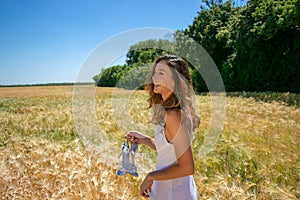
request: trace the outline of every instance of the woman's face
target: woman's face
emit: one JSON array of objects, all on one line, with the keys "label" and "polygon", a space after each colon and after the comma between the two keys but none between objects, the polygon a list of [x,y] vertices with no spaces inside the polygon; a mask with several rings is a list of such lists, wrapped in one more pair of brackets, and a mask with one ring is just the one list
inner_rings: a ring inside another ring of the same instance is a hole
[{"label": "woman's face", "polygon": [[174,89],[175,83],[172,74],[171,70],[166,61],[160,61],[156,66],[154,70],[154,75],[153,73],[152,79],[154,86],[154,93],[156,93],[161,94],[164,100],[171,95],[171,94]]}]

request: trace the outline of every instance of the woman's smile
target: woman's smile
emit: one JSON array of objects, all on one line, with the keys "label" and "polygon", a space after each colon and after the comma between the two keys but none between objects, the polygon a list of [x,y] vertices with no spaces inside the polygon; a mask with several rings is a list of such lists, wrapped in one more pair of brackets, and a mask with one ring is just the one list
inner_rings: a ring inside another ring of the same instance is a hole
[{"label": "woman's smile", "polygon": [[154,84],[154,90],[158,90],[159,89],[161,85],[159,84]]}]

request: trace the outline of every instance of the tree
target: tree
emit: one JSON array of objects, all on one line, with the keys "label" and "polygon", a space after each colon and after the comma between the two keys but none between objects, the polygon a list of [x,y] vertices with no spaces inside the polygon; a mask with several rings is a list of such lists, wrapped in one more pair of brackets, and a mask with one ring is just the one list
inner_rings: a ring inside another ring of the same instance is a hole
[{"label": "tree", "polygon": [[116,65],[118,66],[113,66],[102,70],[101,73],[93,77],[94,81],[95,81],[95,85],[102,87],[115,87],[120,78],[128,71],[130,70],[130,67],[126,66],[127,65],[122,66]]},{"label": "tree", "polygon": [[232,1],[223,2],[210,0],[205,2],[207,6],[202,8],[193,22],[184,32],[186,34],[200,43],[209,53],[217,65],[223,77],[225,85],[227,91],[255,91],[300,92],[300,71],[298,55],[300,55],[299,14],[300,1],[296,0],[249,0],[246,6],[239,7],[235,7]]},{"label": "tree", "polygon": [[159,40],[149,39],[150,40],[143,41],[131,46],[126,56],[126,64],[129,66],[134,64],[137,65],[142,65],[144,64],[153,62],[157,56],[169,52],[166,50],[174,48],[171,46],[173,46],[172,42],[168,40],[164,40],[160,39]]},{"label": "tree", "polygon": [[149,71],[149,64],[151,65],[156,58],[160,55],[166,53],[173,48],[173,43],[168,40],[158,40],[150,39],[145,41],[142,41],[130,47],[126,56],[126,64],[123,66],[115,66],[109,67],[101,71],[101,73],[95,76],[94,75],[95,85],[103,87],[115,87],[115,86],[128,89],[142,89]]},{"label": "tree", "polygon": [[232,61],[228,62],[232,70],[232,77],[231,81],[234,82],[234,90],[258,91],[295,92],[299,93],[300,65],[298,57],[300,54],[299,9],[300,3],[296,0],[283,0],[279,1],[269,0],[251,0],[248,6],[240,10],[239,14],[233,22],[230,30],[231,34],[230,40],[235,49],[235,53],[232,57]]},{"label": "tree", "polygon": [[[222,1],[204,1],[207,7],[202,7],[202,9],[194,19],[193,23],[186,29],[184,30],[184,34],[185,34],[192,38],[205,48],[216,64],[221,74],[225,77],[224,74],[225,73],[223,66],[224,64],[233,53],[233,49],[228,39],[229,34],[228,24],[232,17],[236,9],[231,6],[231,2],[222,3]],[[192,73],[194,81],[195,80],[199,82],[194,84],[197,91],[207,91],[205,84],[202,79],[200,74],[195,71]]]}]

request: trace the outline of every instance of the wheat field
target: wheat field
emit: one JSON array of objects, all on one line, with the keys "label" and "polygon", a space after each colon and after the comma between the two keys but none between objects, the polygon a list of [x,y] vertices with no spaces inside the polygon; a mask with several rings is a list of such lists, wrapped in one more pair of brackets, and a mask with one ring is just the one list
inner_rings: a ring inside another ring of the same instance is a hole
[{"label": "wheat field", "polygon": [[[31,87],[0,87],[0,193],[1,199],[121,199],[129,200],[134,199],[142,199],[138,194],[139,186],[145,174],[141,172],[139,177],[121,176],[116,176],[116,170],[119,160],[119,156],[110,156],[116,161],[110,162],[103,160],[103,152],[99,151],[103,143],[91,144],[89,148],[76,129],[72,112],[72,104],[73,86],[33,86]],[[291,94],[259,93],[254,94],[244,93],[227,94],[226,101],[226,119],[224,129],[213,151],[201,159],[195,156],[196,170],[194,177],[198,190],[199,199],[254,199],[268,200],[272,199],[293,200],[300,199],[300,95]],[[119,126],[112,113],[112,106],[111,99],[114,88],[95,88],[97,122],[103,132],[98,134],[105,134],[106,141],[118,150],[126,131]],[[151,135],[154,130],[147,122],[149,118],[149,113],[146,102],[147,96],[143,91],[135,91],[132,96],[130,111],[132,118]],[[194,135],[193,144],[193,152],[198,152],[203,140],[204,134],[210,125],[211,107],[210,94],[197,95],[197,101],[202,120],[201,126]],[[150,154],[147,148],[141,147],[138,151]],[[155,158],[150,156],[150,164],[143,160],[144,165],[151,165]],[[141,152],[137,157],[143,157]]]}]

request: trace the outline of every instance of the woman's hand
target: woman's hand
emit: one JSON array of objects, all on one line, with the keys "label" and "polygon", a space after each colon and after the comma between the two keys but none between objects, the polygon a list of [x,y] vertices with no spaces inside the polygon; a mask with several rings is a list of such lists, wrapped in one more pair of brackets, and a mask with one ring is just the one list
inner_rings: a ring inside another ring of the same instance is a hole
[{"label": "woman's hand", "polygon": [[142,183],[140,187],[140,195],[146,198],[150,197],[152,184],[153,184],[153,180],[151,179],[149,174],[148,174]]},{"label": "woman's hand", "polygon": [[137,131],[129,131],[125,137],[125,138],[129,139],[127,140],[133,144],[144,144],[148,146],[154,150],[156,150],[156,148],[153,140],[148,136],[144,135],[141,133]]},{"label": "woman's hand", "polygon": [[145,144],[147,139],[149,139],[149,137],[142,134],[142,133],[135,131],[130,131],[130,133],[129,131],[125,137],[126,138],[133,144]]}]

